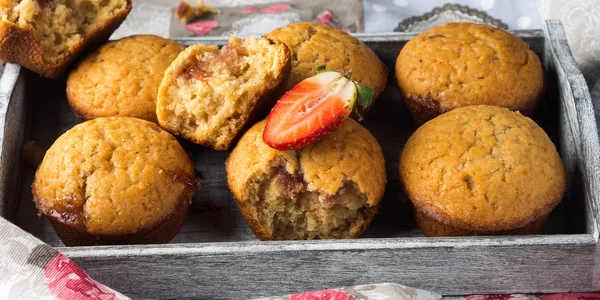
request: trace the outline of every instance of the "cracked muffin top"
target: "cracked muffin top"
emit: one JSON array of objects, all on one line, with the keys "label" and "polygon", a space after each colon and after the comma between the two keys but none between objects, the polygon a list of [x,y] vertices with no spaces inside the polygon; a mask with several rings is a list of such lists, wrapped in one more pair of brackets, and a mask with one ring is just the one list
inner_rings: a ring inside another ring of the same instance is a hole
[{"label": "cracked muffin top", "polygon": [[77,125],[59,137],[47,152],[37,171],[32,187],[34,201],[39,211],[55,222],[59,222],[75,229],[85,231],[92,235],[107,236],[127,235],[152,229],[183,207],[187,207],[198,183],[192,161],[174,137],[153,123],[135,118],[113,117],[95,119]]},{"label": "cracked muffin top", "polygon": [[122,116],[140,118],[157,123],[156,110],[156,105],[158,90],[165,70],[185,47],[176,42],[153,35],[136,35],[105,44],[85,57],[69,75],[67,83],[67,95],[69,103],[76,114],[83,119],[90,119],[101,117]]},{"label": "cracked muffin top", "polygon": [[471,23],[447,23],[424,32],[409,41],[402,49],[397,59],[395,68],[397,82],[405,98],[427,102],[422,104],[438,110],[438,114],[463,106],[484,104],[500,106],[526,113],[533,110],[543,93],[543,71],[538,57],[530,48],[528,44],[508,32],[487,25]]},{"label": "cracked muffin top", "polygon": [[482,105],[459,108],[441,115],[418,128],[404,146],[400,160],[400,176],[408,196],[417,208],[436,220],[459,228],[487,231],[507,230],[519,228],[548,214],[559,202],[565,190],[565,169],[554,145],[544,131],[535,122],[519,113],[500,107]]},{"label": "cracked muffin top", "polygon": [[290,50],[292,58],[292,70],[285,89],[287,91],[304,79],[314,76],[318,66],[326,64],[326,70],[340,71],[346,73],[352,71],[352,79],[375,90],[375,98],[386,88],[388,70],[373,51],[363,43],[354,37],[338,29],[329,26],[308,22],[290,24],[284,27],[278,28],[267,34],[267,37],[280,40],[287,45]]},{"label": "cracked muffin top", "polygon": [[376,205],[383,195],[386,183],[384,158],[379,144],[369,131],[352,119],[348,119],[343,125],[317,142],[299,150],[281,151],[271,148],[263,142],[262,137],[265,121],[259,122],[246,132],[227,160],[228,185],[236,199],[243,201],[248,198],[249,187],[256,177],[272,173],[273,168],[283,168],[287,174],[299,176],[306,185],[306,190],[319,192],[324,197],[334,195],[347,183],[354,183],[358,191],[364,193],[369,204]]}]

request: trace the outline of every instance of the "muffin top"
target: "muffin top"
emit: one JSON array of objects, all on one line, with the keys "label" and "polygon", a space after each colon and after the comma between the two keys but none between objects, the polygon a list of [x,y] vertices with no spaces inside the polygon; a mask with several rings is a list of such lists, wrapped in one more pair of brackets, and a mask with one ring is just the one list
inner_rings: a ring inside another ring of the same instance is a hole
[{"label": "muffin top", "polygon": [[299,150],[279,151],[271,148],[263,142],[262,137],[265,121],[259,122],[246,132],[227,160],[228,184],[234,196],[240,201],[249,198],[244,195],[252,189],[245,188],[250,185],[253,179],[263,174],[270,174],[273,168],[283,167],[287,173],[299,176],[306,184],[306,191],[319,192],[322,197],[321,201],[325,201],[325,197],[334,195],[347,183],[354,183],[358,190],[366,195],[367,200],[370,205],[376,205],[383,195],[386,183],[385,170],[385,164],[382,151],[376,139],[371,135],[369,131],[352,119],[348,119],[343,125],[319,141]]},{"label": "muffin top", "polygon": [[36,174],[32,187],[34,201],[39,211],[54,221],[85,231],[93,235],[119,236],[150,230],[172,214],[192,196],[198,183],[192,161],[174,137],[153,123],[139,119],[122,117],[111,117],[92,120],[77,125],[59,137],[47,152]]},{"label": "muffin top", "polygon": [[78,116],[84,119],[90,119],[101,117],[121,116],[134,117],[156,122],[156,102],[158,89],[166,69],[185,47],[173,41],[152,35],[138,35],[124,38],[120,40],[105,44],[84,58],[70,74],[67,83],[67,95],[70,105]]},{"label": "muffin top", "polygon": [[287,91],[304,79],[314,76],[318,66],[326,64],[326,69],[340,71],[346,73],[352,71],[352,78],[361,84],[375,89],[375,96],[379,95],[386,87],[388,70],[373,51],[360,41],[338,29],[328,26],[315,23],[306,22],[302,23],[293,23],[281,28],[276,29],[266,35],[270,38],[279,40],[286,44],[292,54],[292,70],[286,86]]},{"label": "muffin top", "polygon": [[402,49],[396,61],[396,80],[405,97],[417,97],[435,102],[441,112],[445,112],[457,107],[480,104],[495,105],[523,111],[532,110],[543,93],[543,71],[538,57],[524,41],[502,30],[486,25],[471,23],[447,23],[424,32],[409,41]]},{"label": "muffin top", "polygon": [[459,228],[486,231],[506,230],[519,228],[549,213],[559,202],[565,190],[565,169],[553,143],[542,129],[532,120],[508,109],[484,105],[459,108],[435,118],[417,129],[404,146],[400,160],[400,175],[407,194],[417,208],[436,220]]}]

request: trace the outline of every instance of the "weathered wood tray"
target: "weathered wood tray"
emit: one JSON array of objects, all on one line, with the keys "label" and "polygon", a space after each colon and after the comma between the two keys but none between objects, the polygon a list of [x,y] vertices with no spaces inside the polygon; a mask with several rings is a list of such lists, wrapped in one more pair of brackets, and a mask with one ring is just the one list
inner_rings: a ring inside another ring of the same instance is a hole
[{"label": "weathered wood tray", "polygon": [[[224,162],[227,155],[184,142],[201,173],[203,185],[197,192],[183,228],[169,245],[85,247],[65,248],[47,222],[37,217],[31,198],[30,188],[35,168],[21,159],[21,149],[25,142],[32,141],[46,150],[58,136],[78,122],[65,101],[65,79],[45,80],[15,65],[8,65],[0,83],[0,129],[2,150],[0,164],[0,214],[72,258],[96,279],[134,298],[246,298],[341,286],[382,282],[394,282],[451,295],[482,293],[582,291],[600,290],[599,212],[600,208],[600,149],[595,119],[587,86],[569,50],[562,26],[558,21],[548,21],[545,30],[517,31],[517,35],[529,43],[542,60],[547,72],[547,96],[533,117],[549,134],[558,147],[568,171],[568,189],[562,202],[552,214],[541,235],[532,236],[425,238],[415,225],[408,202],[398,182],[398,158],[402,146],[414,129],[395,83],[393,69],[397,52],[414,34],[357,35],[377,53],[390,68],[389,86],[379,100],[365,126],[369,128],[384,148],[389,183],[379,212],[365,236],[358,240],[261,242],[256,239],[243,220],[226,186]],[[203,43],[222,44],[225,39],[180,39],[183,44]]]}]

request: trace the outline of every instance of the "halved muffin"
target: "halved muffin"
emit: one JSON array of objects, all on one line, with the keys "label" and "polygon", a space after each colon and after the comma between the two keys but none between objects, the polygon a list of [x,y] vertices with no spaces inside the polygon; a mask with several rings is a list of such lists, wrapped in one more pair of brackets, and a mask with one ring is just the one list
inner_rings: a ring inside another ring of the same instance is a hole
[{"label": "halved muffin", "polygon": [[260,112],[274,105],[274,92],[278,91],[285,82],[290,72],[290,52],[285,44],[265,38],[250,38],[243,40],[231,35],[227,45],[220,49],[216,46],[196,45],[189,47],[179,55],[167,70],[159,89],[157,105],[157,117],[161,126],[172,133],[194,142],[223,152],[230,148],[235,138],[249,121]]},{"label": "halved muffin", "polygon": [[0,59],[6,62],[19,64],[46,77],[56,78],[69,66],[67,65],[88,46],[106,40],[119,26],[124,20],[132,8],[130,0],[0,0],[0,14],[2,18],[0,22]]}]

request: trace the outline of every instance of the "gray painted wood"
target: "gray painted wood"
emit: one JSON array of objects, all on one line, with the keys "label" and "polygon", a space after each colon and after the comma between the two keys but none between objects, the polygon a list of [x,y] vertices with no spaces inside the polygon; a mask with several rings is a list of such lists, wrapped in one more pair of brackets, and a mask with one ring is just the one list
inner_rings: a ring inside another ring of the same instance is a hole
[{"label": "gray painted wood", "polygon": [[20,155],[20,149],[23,142],[24,124],[26,123],[25,116],[26,111],[24,107],[25,103],[25,84],[24,77],[18,65],[7,64],[0,82],[0,115],[0,142],[1,146],[0,159],[0,194],[2,201],[0,201],[0,215],[5,216],[11,221],[17,206],[17,192],[21,182],[19,177],[20,173],[20,167],[19,163]]},{"label": "gray painted wood", "polygon": [[[549,21],[545,37],[543,31],[522,31],[516,32],[540,55],[548,72],[548,90],[546,99],[533,116],[558,146],[568,170],[568,190],[562,202],[552,214],[541,236],[425,238],[415,225],[408,202],[398,182],[398,157],[403,144],[414,129],[393,78],[393,67],[398,51],[414,34],[403,33],[359,35],[382,59],[390,68],[389,86],[379,100],[365,125],[383,146],[389,181],[380,210],[364,238],[355,240],[260,242],[250,232],[226,186],[223,162],[227,155],[185,142],[184,146],[194,160],[203,180],[203,186],[198,190],[183,228],[170,244],[163,245],[57,248],[82,266],[93,277],[135,298],[247,298],[322,288],[379,282],[394,282],[451,295],[478,293],[588,291],[600,289],[600,257],[598,247],[599,170],[598,157],[600,148],[589,93],[582,87],[585,83],[569,51],[560,23]],[[36,168],[16,159],[24,140],[16,138],[22,134],[46,150],[57,137],[77,123],[65,100],[65,78],[55,81],[43,80],[33,74],[15,69],[12,73],[20,76],[12,93],[3,87],[12,85],[7,76],[0,83],[0,103],[11,105],[5,113],[0,104],[0,116],[20,121],[6,122],[2,143],[0,189],[2,196],[0,214],[14,220],[16,224],[53,246],[63,246],[46,221],[36,217],[29,188]],[[184,44],[202,43],[223,44],[224,38],[179,40]],[[13,158],[14,169],[4,168],[6,158]],[[25,96],[18,88],[24,81],[29,87]]]},{"label": "gray painted wood", "polygon": [[600,150],[598,146],[598,131],[592,103],[588,87],[569,48],[563,27],[559,21],[548,21],[545,30],[549,38],[551,55],[552,59],[548,61],[548,65],[558,78],[559,96],[561,100],[561,105],[566,113],[562,114],[566,119],[577,154],[576,166],[584,178],[582,182],[585,201],[588,213],[586,222],[587,230],[598,238],[598,227],[600,223],[600,193],[598,193],[600,186]]}]

